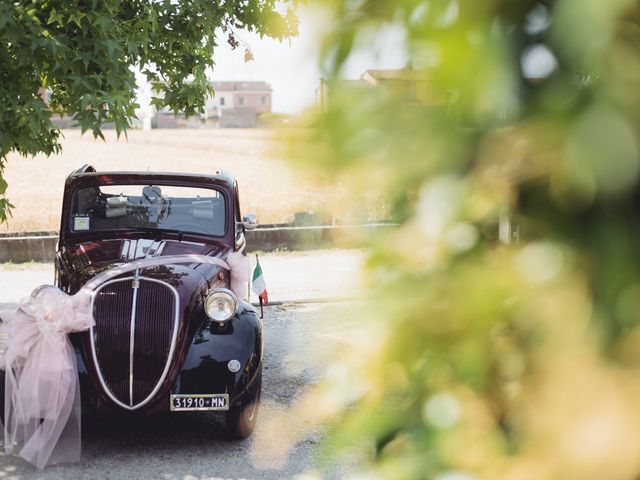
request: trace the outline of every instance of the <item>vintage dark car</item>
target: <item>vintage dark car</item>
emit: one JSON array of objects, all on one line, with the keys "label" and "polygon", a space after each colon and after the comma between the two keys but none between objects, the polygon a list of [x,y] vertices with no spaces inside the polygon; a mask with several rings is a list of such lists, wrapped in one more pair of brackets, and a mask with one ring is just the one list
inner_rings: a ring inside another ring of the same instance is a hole
[{"label": "vintage dark car", "polygon": [[[109,413],[204,412],[225,411],[228,431],[235,437],[245,438],[254,430],[261,391],[263,347],[262,322],[252,305],[230,291],[230,272],[214,263],[183,261],[154,265],[123,274],[102,283],[93,290],[92,306],[95,325],[90,331],[70,335],[76,353],[83,408]],[[245,252],[245,230],[255,228],[255,216],[240,217],[237,182],[223,170],[210,175],[142,172],[97,172],[88,164],[72,173],[66,180],[62,211],[59,245],[55,261],[56,285],[71,295],[101,272],[142,259],[195,255],[225,260],[233,252]]]}]

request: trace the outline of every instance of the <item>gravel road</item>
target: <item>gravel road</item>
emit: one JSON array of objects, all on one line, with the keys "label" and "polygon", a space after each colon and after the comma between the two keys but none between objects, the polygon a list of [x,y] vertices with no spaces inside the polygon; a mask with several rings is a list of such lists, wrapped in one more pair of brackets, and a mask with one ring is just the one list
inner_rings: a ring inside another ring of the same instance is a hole
[{"label": "gravel road", "polygon": [[[262,401],[258,424],[252,437],[243,441],[228,440],[225,435],[223,418],[212,414],[181,413],[141,417],[122,417],[87,415],[83,416],[82,457],[81,463],[52,466],[40,472],[19,457],[0,455],[0,478],[9,480],[26,479],[54,480],[99,479],[225,480],[230,479],[289,479],[304,476],[305,472],[314,470],[314,452],[324,434],[320,428],[305,430],[302,426],[305,422],[288,409],[299,395],[318,381],[331,356],[330,351],[354,324],[348,320],[349,312],[356,307],[351,301],[337,304],[282,305],[265,309],[265,364]],[[337,317],[347,320],[335,323],[326,320]]]},{"label": "gravel road", "polygon": [[[266,255],[261,261],[266,276],[270,270],[275,300],[284,299],[284,304],[265,308],[265,364],[262,401],[257,428],[252,437],[243,441],[228,440],[225,436],[223,418],[210,414],[181,413],[144,417],[110,417],[91,415],[83,416],[82,459],[78,464],[53,466],[39,472],[18,457],[0,455],[0,479],[152,479],[175,480],[270,479],[309,478],[304,474],[315,469],[315,451],[324,434],[322,428],[304,428],[304,420],[290,408],[300,394],[308,390],[322,377],[322,373],[333,357],[332,352],[357,324],[355,312],[358,307],[356,302],[312,303],[294,304],[285,302],[296,297],[334,298],[357,292],[359,287],[349,277],[350,273],[356,276],[362,253],[339,252],[303,255],[296,260],[293,253],[282,256]],[[24,288],[32,288],[30,282],[44,277],[49,267],[45,266],[24,275]],[[13,296],[9,298],[6,289],[0,296],[0,309],[7,308],[14,298],[17,284],[13,283]],[[0,271],[0,283],[8,284],[16,271]],[[322,273],[313,284],[313,274],[300,273],[307,267]],[[304,288],[306,281],[315,288]],[[292,287],[287,291],[287,281]]]}]

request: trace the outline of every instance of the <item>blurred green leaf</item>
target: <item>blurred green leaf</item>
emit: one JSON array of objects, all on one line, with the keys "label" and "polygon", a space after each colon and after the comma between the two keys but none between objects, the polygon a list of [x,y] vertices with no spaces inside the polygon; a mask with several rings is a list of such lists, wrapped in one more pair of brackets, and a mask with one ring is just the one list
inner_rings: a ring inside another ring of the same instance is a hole
[{"label": "blurred green leaf", "polygon": [[[640,401],[640,323],[635,299],[640,283],[640,184],[640,95],[636,94],[640,72],[640,6],[629,0],[492,1],[365,0],[356,2],[322,1],[332,20],[324,36],[320,64],[328,75],[320,85],[321,105],[304,140],[292,142],[294,159],[339,178],[347,172],[361,181],[350,202],[362,206],[365,192],[379,192],[399,229],[376,238],[367,265],[368,313],[342,361],[349,383],[358,386],[357,394],[336,405],[337,383],[326,382],[314,394],[319,406],[335,405],[328,448],[335,458],[357,453],[362,478],[513,479],[633,479],[640,475],[637,405]],[[367,72],[359,81],[348,81],[341,76],[352,58],[374,58],[376,33],[392,27],[405,42],[397,57],[409,59],[405,69]]]}]

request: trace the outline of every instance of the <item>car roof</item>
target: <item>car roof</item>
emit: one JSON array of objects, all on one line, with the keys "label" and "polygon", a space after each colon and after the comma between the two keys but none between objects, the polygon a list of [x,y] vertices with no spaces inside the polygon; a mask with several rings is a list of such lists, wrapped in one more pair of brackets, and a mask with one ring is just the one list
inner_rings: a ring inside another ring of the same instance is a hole
[{"label": "car roof", "polygon": [[98,178],[105,184],[132,183],[148,181],[165,183],[174,180],[182,184],[187,183],[192,179],[197,183],[212,183],[233,188],[235,183],[235,179],[232,174],[224,170],[218,170],[213,174],[174,172],[138,171],[96,171],[91,165],[86,165],[74,171],[67,177],[66,186],[70,186],[77,183],[91,182],[91,179]]}]

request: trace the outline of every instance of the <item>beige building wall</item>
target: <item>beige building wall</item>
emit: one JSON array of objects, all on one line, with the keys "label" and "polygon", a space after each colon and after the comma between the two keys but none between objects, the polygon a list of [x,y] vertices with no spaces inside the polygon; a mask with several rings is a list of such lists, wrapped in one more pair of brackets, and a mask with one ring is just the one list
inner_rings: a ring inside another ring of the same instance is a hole
[{"label": "beige building wall", "polygon": [[253,108],[258,114],[271,112],[271,96],[270,92],[235,91],[233,93],[233,102],[234,108]]}]

